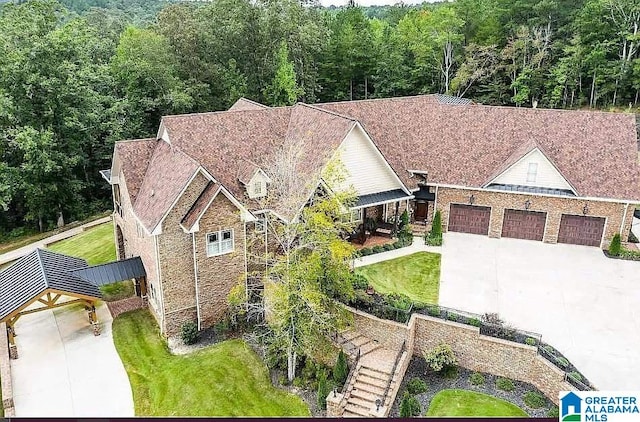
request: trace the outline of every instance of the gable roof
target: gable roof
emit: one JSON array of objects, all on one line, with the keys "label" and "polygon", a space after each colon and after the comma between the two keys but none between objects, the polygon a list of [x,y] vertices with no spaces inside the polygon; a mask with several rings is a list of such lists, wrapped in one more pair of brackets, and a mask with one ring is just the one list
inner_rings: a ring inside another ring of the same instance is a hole
[{"label": "gable roof", "polygon": [[114,158],[117,155],[124,176],[131,201],[131,203],[135,203],[136,198],[145,176],[149,162],[157,143],[155,139],[145,139],[116,142],[114,149]]},{"label": "gable roof", "polygon": [[407,169],[424,170],[430,183],[477,187],[481,187],[494,173],[514,159],[530,146],[528,142],[534,141],[574,188],[580,196],[640,200],[640,175],[637,163],[635,121],[633,115],[622,113],[537,109],[473,105],[448,105],[435,102],[427,96],[409,97],[322,104],[318,106],[357,118],[407,185],[416,182],[410,179]]},{"label": "gable roof", "polygon": [[199,220],[210,204],[220,191],[220,185],[214,182],[209,182],[203,191],[186,214],[181,221],[181,225],[186,231],[190,231]]},{"label": "gable roof", "polygon": [[[440,95],[424,95],[412,97],[379,99],[309,105],[302,103],[287,107],[267,107],[242,98],[228,111],[163,117],[162,125],[171,140],[171,145],[161,140],[143,140],[117,143],[116,147],[134,204],[134,212],[151,233],[199,168],[215,178],[215,182],[235,199],[261,210],[259,202],[247,199],[244,185],[260,169],[268,170],[282,152],[294,148],[298,159],[290,197],[271,209],[286,220],[291,218],[301,209],[300,196],[308,198],[318,185],[321,171],[352,128],[360,124],[406,187],[417,188],[417,178],[412,178],[409,169],[426,174],[428,183],[481,188],[536,147],[542,152],[580,196],[633,200],[640,200],[640,171],[637,162],[637,142],[635,120],[631,114],[485,106]],[[192,227],[203,204],[198,202],[184,218],[184,224]],[[283,183],[267,173],[276,187]]]},{"label": "gable roof", "polygon": [[176,148],[159,139],[155,148],[147,169],[144,179],[133,207],[135,213],[142,224],[151,232],[155,229],[180,194],[195,175],[199,168],[198,163]]},{"label": "gable roof", "polygon": [[82,259],[60,254],[42,249],[36,249],[29,254],[21,258],[9,267],[0,273],[0,320],[1,320],[40,296],[48,289],[52,289],[64,292],[97,298],[101,298],[102,296],[97,286],[72,274],[72,270],[87,267],[87,262]]}]

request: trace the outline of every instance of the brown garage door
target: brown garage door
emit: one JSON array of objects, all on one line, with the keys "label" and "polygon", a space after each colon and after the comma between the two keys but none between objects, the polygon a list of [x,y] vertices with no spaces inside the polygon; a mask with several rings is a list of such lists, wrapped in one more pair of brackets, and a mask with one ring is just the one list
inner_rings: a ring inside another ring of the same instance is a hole
[{"label": "brown garage door", "polygon": [[562,214],[558,239],[558,243],[565,243],[589,246],[600,246],[605,223],[605,218],[569,215]]},{"label": "brown garage door", "polygon": [[448,231],[487,235],[488,234],[491,209],[488,207],[475,206],[467,205],[451,204],[450,211],[448,229]]},{"label": "brown garage door", "polygon": [[543,240],[546,218],[546,212],[539,212],[519,210],[505,209],[502,231],[502,237],[516,238],[521,239],[535,240],[539,241]]}]

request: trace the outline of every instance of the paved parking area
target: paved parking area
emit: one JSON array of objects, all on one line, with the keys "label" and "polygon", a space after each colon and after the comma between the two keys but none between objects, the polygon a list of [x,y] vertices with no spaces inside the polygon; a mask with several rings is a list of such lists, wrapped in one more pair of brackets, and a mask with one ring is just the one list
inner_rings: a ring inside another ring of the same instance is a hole
[{"label": "paved parking area", "polygon": [[71,305],[53,310],[42,311],[21,317],[16,324],[16,343],[18,347],[19,359],[11,361],[13,388],[16,416],[21,417],[59,416],[98,417],[134,417],[134,407],[131,389],[126,372],[113,343],[111,327],[112,319],[106,306],[103,302],[96,310],[102,329],[101,336],[94,336],[82,305]]},{"label": "paved parking area", "polygon": [[601,390],[640,390],[640,262],[607,259],[598,248],[567,245],[551,245],[540,242],[510,239],[492,239],[482,236],[453,233],[446,233],[442,251],[440,305],[479,313],[497,312],[509,323],[519,328],[540,333],[545,341],[557,348]]}]

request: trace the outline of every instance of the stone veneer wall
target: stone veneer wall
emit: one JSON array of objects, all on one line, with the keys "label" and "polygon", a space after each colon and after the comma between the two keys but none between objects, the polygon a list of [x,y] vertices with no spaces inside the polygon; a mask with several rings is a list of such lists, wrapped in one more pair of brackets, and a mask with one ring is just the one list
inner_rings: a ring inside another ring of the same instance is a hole
[{"label": "stone veneer wall", "polygon": [[157,263],[155,251],[154,236],[147,236],[143,229],[139,232],[137,220],[133,214],[128,189],[122,172],[119,177],[119,182],[121,197],[121,205],[123,209],[123,218],[116,212],[112,213],[114,225],[114,238],[117,252],[117,239],[115,231],[117,226],[122,229],[126,256],[117,258],[122,259],[135,256],[140,256],[146,271],[149,296],[150,309],[160,326],[161,325],[160,308],[160,298],[158,297],[161,293],[157,270]]},{"label": "stone veneer wall", "polygon": [[[217,323],[223,316],[228,308],[228,295],[231,289],[240,282],[245,282],[245,230],[239,209],[227,198],[220,192],[202,217],[199,224],[200,231],[195,234],[199,309],[202,329]],[[206,233],[228,229],[234,229],[234,251],[223,255],[208,257],[206,253]]]},{"label": "stone veneer wall", "polygon": [[162,298],[164,305],[164,314],[165,325],[163,332],[167,335],[173,335],[178,333],[184,323],[197,320],[193,245],[192,234],[186,232],[179,226],[182,219],[192,206],[204,189],[209,181],[204,175],[199,172],[180,197],[165,219],[162,225],[162,232],[158,237],[158,242],[162,292]]},{"label": "stone veneer wall", "polygon": [[2,399],[2,404],[4,411],[4,417],[11,417],[15,416],[15,411],[13,397],[11,372],[10,367],[9,347],[6,327],[6,323],[0,323],[0,372]]},{"label": "stone veneer wall", "polygon": [[419,314],[413,314],[408,324],[404,325],[393,321],[383,320],[360,311],[350,309],[354,315],[355,328],[381,343],[396,347],[406,338],[408,350],[416,356],[422,356],[423,352],[432,348],[443,342],[451,346],[461,366],[471,370],[489,373],[529,383],[535,386],[557,405],[559,392],[574,390],[572,386],[564,381],[564,372],[538,354],[535,347],[482,335],[476,327]]},{"label": "stone veneer wall", "polygon": [[[619,232],[625,210],[625,203],[619,203],[595,201],[573,198],[547,197],[543,196],[511,193],[480,191],[482,190],[447,188],[438,188],[436,208],[441,211],[443,232],[448,230],[449,208],[450,203],[459,204],[469,204],[469,197],[474,194],[474,205],[492,207],[489,228],[489,237],[497,238],[501,237],[504,209],[510,209],[525,210],[525,201],[529,200],[531,204],[529,210],[547,212],[547,219],[543,241],[549,243],[557,243],[561,214],[583,215],[583,208],[586,203],[588,207],[587,216],[602,217],[606,218],[603,248],[607,246],[614,234]],[[623,241],[627,241],[628,235],[630,231],[634,206],[629,206],[621,235]]]}]

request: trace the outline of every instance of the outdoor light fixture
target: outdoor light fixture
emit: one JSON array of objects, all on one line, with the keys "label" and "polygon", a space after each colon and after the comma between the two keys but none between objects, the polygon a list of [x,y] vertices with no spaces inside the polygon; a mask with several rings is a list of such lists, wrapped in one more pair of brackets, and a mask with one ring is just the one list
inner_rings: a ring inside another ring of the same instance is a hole
[{"label": "outdoor light fixture", "polygon": [[588,211],[589,211],[588,206],[589,205],[585,204],[582,211],[583,213],[583,215],[587,215]]},{"label": "outdoor light fixture", "polygon": [[379,409],[381,405],[382,404],[381,399],[377,398],[375,402],[376,406],[376,411],[379,411]]},{"label": "outdoor light fixture", "polygon": [[529,209],[531,205],[531,201],[528,199],[527,199],[524,204],[526,210],[530,210]]},{"label": "outdoor light fixture", "polygon": [[469,199],[469,203],[472,204],[475,202],[475,197],[473,193],[472,195],[470,195]]}]

